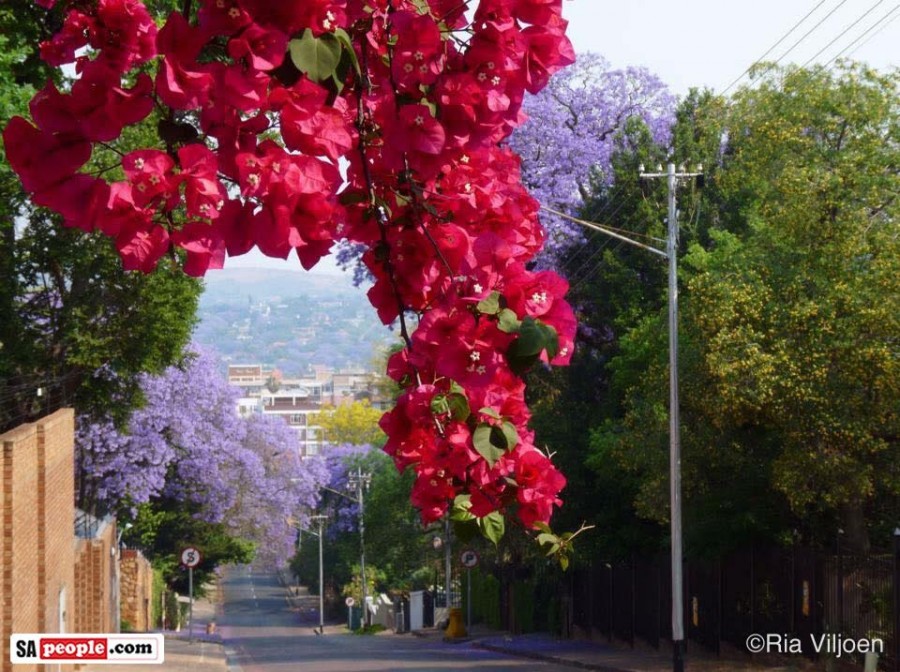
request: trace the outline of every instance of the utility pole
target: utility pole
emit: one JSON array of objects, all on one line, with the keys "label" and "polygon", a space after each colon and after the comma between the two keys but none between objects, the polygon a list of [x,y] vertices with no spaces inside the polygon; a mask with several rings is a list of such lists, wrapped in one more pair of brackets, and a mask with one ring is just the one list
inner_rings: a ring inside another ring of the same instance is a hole
[{"label": "utility pole", "polygon": [[311,520],[316,520],[318,524],[319,562],[319,635],[324,634],[324,586],[323,563],[323,526],[324,522],[328,517],[324,515],[311,516]]},{"label": "utility pole", "polygon": [[665,173],[658,167],[658,173],[645,173],[643,165],[640,166],[640,178],[666,178],[668,189],[668,209],[666,251],[668,263],[668,315],[669,337],[670,393],[669,431],[670,435],[670,504],[672,595],[672,620],[673,672],[684,672],[683,550],[682,528],[680,422],[678,388],[678,297],[677,274],[677,250],[678,234],[676,193],[679,179],[702,176],[702,165],[696,173],[676,172],[675,163],[669,163]]},{"label": "utility pole", "polygon": [[364,628],[367,624],[367,589],[365,567],[365,548],[364,533],[365,529],[364,518],[364,492],[371,482],[371,474],[362,471],[361,467],[358,467],[356,473],[351,472],[349,476],[348,484],[351,489],[356,488],[356,498],[350,500],[358,502],[359,508],[359,520],[361,551],[361,556],[360,568],[361,572],[362,618],[362,625]]},{"label": "utility pole", "polygon": [[447,614],[448,620],[450,615],[450,608],[452,607],[451,598],[452,565],[451,552],[451,535],[450,516],[449,511],[445,520],[445,542],[444,546],[445,552],[445,605],[447,609]]}]

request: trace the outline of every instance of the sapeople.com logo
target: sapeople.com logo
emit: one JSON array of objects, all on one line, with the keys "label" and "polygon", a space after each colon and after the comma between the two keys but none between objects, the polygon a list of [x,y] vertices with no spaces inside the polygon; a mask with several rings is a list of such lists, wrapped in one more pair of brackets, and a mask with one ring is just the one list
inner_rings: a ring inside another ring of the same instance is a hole
[{"label": "sapeople.com logo", "polygon": [[66,635],[45,633],[47,634],[19,634],[10,636],[10,663],[83,663],[89,661],[93,663],[112,663],[159,664],[164,662],[164,640],[162,634],[90,634]]}]

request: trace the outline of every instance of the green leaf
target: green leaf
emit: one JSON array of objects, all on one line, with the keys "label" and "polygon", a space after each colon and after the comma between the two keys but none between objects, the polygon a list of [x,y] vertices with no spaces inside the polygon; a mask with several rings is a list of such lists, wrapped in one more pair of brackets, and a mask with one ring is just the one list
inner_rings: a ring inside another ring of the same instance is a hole
[{"label": "green leaf", "polygon": [[456,521],[461,522],[474,520],[475,516],[469,511],[471,505],[469,500],[467,499],[463,502],[459,502],[460,497],[457,497],[451,509],[450,516],[451,521]]},{"label": "green leaf", "polygon": [[559,341],[557,332],[552,326],[539,322],[538,323],[539,327],[543,333],[544,339],[544,348],[547,352],[549,359],[555,357],[559,352]]},{"label": "green leaf", "polygon": [[492,440],[494,427],[488,424],[484,423],[478,426],[473,434],[473,443],[476,450],[488,463],[492,467],[499,458],[503,456],[505,452],[505,448],[498,447]]},{"label": "green leaf", "polygon": [[504,421],[500,428],[505,440],[506,450],[513,450],[519,442],[519,437],[516,429],[512,422],[508,421]]},{"label": "green leaf", "polygon": [[563,571],[566,571],[569,565],[569,558],[567,555],[563,554],[559,556],[559,564]]},{"label": "green leaf", "polygon": [[335,29],[334,34],[343,49],[343,54],[350,62],[358,77],[361,76],[361,70],[357,56],[353,46],[352,41],[348,33],[342,28],[339,27]]},{"label": "green leaf", "polygon": [[485,537],[496,545],[502,537],[505,531],[505,520],[502,514],[498,512],[493,512],[477,520],[482,533]]},{"label": "green leaf", "polygon": [[508,308],[503,308],[498,315],[498,328],[505,333],[517,333],[521,326],[521,322],[514,311]]},{"label": "green leaf", "polygon": [[499,313],[501,308],[500,303],[500,293],[494,290],[490,295],[481,301],[476,306],[477,310],[482,314],[487,315],[495,315]]},{"label": "green leaf", "polygon": [[430,409],[433,414],[438,415],[446,414],[450,412],[450,407],[446,395],[440,394],[433,397],[430,404]]},{"label": "green leaf", "polygon": [[465,422],[471,414],[471,412],[467,397],[464,394],[454,393],[446,396],[446,401],[449,408],[449,412],[452,418],[460,422]]},{"label": "green leaf", "polygon": [[311,30],[307,28],[301,38],[289,41],[289,49],[292,61],[297,68],[315,82],[323,82],[334,75],[341,58],[342,49],[340,41],[333,34],[327,33],[318,38],[314,36]]},{"label": "green leaf", "polygon": [[531,367],[540,357],[541,352],[546,350],[550,359],[558,354],[559,348],[558,335],[554,328],[530,317],[524,317],[518,332],[519,336],[510,346],[507,352],[507,359],[511,367],[517,373],[524,371]]},{"label": "green leaf", "polygon": [[541,533],[536,538],[539,545],[551,544],[556,543],[558,538],[555,534],[549,533]]},{"label": "green leaf", "polygon": [[484,407],[479,410],[479,414],[486,415],[497,420],[502,419],[498,412],[494,409],[490,407]]},{"label": "green leaf", "polygon": [[537,321],[533,318],[526,316],[522,322],[519,332],[519,337],[513,344],[517,355],[522,356],[528,356],[539,355],[544,348],[544,333],[539,327]]}]

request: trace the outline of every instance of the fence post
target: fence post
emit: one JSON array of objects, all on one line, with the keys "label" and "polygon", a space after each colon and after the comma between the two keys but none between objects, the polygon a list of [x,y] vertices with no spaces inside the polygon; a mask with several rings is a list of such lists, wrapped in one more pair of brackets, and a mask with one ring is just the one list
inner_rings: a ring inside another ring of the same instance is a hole
[{"label": "fence post", "polygon": [[893,545],[893,610],[894,622],[893,627],[894,631],[893,644],[893,664],[894,672],[900,672],[900,526],[894,530]]},{"label": "fence post", "polygon": [[756,605],[755,592],[755,576],[754,572],[755,568],[755,544],[751,541],[750,552],[750,625],[750,632],[755,634],[755,609]]},{"label": "fence post", "polygon": [[723,554],[720,552],[717,558],[717,594],[716,607],[717,611],[716,626],[716,656],[721,655],[721,649],[723,634],[723,620],[725,615],[723,586],[724,582],[725,563],[723,559]]},{"label": "fence post", "polygon": [[612,563],[606,563],[609,575],[608,612],[608,642],[613,642],[614,630],[615,600],[614,599],[614,582],[613,567]]},{"label": "fence post", "polygon": [[631,648],[634,649],[635,645],[636,617],[637,600],[636,591],[636,564],[634,552],[632,553],[631,562],[631,626],[630,630]]},{"label": "fence post", "polygon": [[842,529],[838,529],[837,540],[837,594],[838,620],[836,632],[843,635],[844,625],[844,591],[843,558],[841,539],[844,532]]}]

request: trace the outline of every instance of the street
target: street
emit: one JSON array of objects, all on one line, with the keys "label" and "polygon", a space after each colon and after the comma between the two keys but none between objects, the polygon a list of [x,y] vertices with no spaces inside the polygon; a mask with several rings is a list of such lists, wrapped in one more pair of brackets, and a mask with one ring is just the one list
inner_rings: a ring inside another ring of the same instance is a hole
[{"label": "street", "polygon": [[422,638],[409,634],[402,635],[386,634],[367,636],[328,632],[321,637],[314,632],[316,617],[310,613],[302,614],[289,606],[284,587],[279,583],[275,574],[243,566],[227,570],[222,581],[223,601],[219,622],[220,631],[229,655],[229,666],[236,672],[275,672],[300,669],[311,672],[366,672],[407,670],[423,672],[433,670],[488,670],[495,672],[534,670],[545,672],[568,670],[572,668],[485,651],[468,643],[448,644],[435,637]]}]

